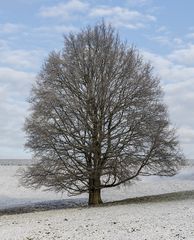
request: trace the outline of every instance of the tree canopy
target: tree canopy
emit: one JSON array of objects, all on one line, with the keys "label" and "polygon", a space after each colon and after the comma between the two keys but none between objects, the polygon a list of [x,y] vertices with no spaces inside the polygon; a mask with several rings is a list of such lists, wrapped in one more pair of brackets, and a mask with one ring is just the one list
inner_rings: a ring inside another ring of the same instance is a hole
[{"label": "tree canopy", "polygon": [[153,73],[152,66],[144,61],[137,49],[122,42],[118,34],[112,26],[101,23],[92,27],[88,26],[78,33],[72,33],[64,37],[64,48],[59,52],[52,52],[45,62],[34,86],[30,97],[31,115],[26,119],[25,128],[27,136],[26,147],[34,153],[35,163],[24,172],[22,180],[25,185],[32,187],[44,187],[57,191],[67,191],[71,194],[89,193],[89,204],[98,204],[102,202],[100,194],[101,189],[117,186],[136,178],[140,175],[151,175],[170,176],[174,175],[184,159],[179,147],[175,131],[170,124],[166,106],[163,101],[163,92],[160,86],[160,81]]}]

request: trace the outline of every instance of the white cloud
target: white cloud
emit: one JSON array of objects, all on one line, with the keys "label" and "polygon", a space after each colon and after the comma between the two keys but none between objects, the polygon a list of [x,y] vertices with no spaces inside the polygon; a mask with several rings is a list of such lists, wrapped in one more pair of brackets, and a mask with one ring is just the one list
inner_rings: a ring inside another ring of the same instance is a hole
[{"label": "white cloud", "polygon": [[165,45],[169,46],[173,43],[171,42],[169,37],[165,35],[158,35],[160,36],[155,36],[151,37],[151,40],[153,40],[163,45]]},{"label": "white cloud", "polygon": [[[129,8],[119,7],[120,6],[111,7],[106,5],[100,6],[93,6],[88,3],[78,0],[71,0],[73,1],[69,1],[66,3],[60,3],[54,6],[41,8],[39,14],[43,17],[59,17],[63,19],[67,19],[76,17],[76,13],[77,14],[84,13],[86,16],[94,18],[102,17],[109,22],[118,27],[125,27],[129,29],[137,29],[145,27],[146,24],[150,22],[156,21],[156,20],[155,16],[148,14],[144,14],[138,11],[132,10],[127,9]],[[55,32],[58,29],[54,29]]]},{"label": "white cloud", "polygon": [[46,54],[42,51],[44,50],[30,50],[28,51],[20,49],[14,50],[9,49],[11,48],[2,48],[4,49],[0,49],[0,53],[1,57],[0,60],[0,64],[15,66],[13,67],[15,68],[19,67],[20,68],[38,68],[38,63],[39,65],[40,59]]},{"label": "white cloud", "polygon": [[[0,98],[0,116],[1,114],[0,122],[0,130],[1,134],[0,143],[0,158],[10,157],[15,158],[22,157],[26,157],[26,155],[23,151],[24,141],[25,143],[24,133],[22,130],[27,110],[27,104],[22,101],[14,101],[16,100],[10,98],[5,94],[3,94],[4,98]],[[0,89],[0,94],[2,94],[2,89]]]},{"label": "white cloud", "polygon": [[194,67],[190,67],[186,65],[187,61],[183,60],[181,65],[175,61],[174,56],[172,59],[173,52],[170,54],[163,57],[149,52],[143,52],[143,54],[147,60],[150,60],[152,65],[155,67],[155,73],[161,77],[161,83],[165,93],[165,102],[169,108],[170,117],[173,125],[177,126],[181,145],[187,154],[187,157],[193,157],[194,153],[194,148],[190,149],[189,150],[189,146],[194,142],[194,121],[193,123],[194,115],[193,107],[194,99]]},{"label": "white cloud", "polygon": [[8,47],[7,41],[3,39],[0,39],[0,50],[3,49],[4,49]]},{"label": "white cloud", "polygon": [[131,5],[137,6],[141,6],[149,4],[153,1],[151,0],[127,0],[127,2]]},{"label": "white cloud", "polygon": [[21,103],[17,103],[17,104],[13,102],[5,100],[0,102],[0,110],[1,114],[0,123],[0,133],[1,131],[0,146],[3,147],[17,147],[15,146],[21,147],[24,141],[23,136],[24,135],[21,130],[22,130],[23,125],[26,113],[26,105]]},{"label": "white cloud", "polygon": [[64,34],[62,33],[66,34],[64,33],[74,32],[78,30],[77,28],[71,25],[72,26],[66,25],[55,25],[51,27],[45,26],[39,27],[34,29],[35,32],[37,32],[45,34],[45,33],[48,34],[53,33],[51,34],[55,33]]},{"label": "white cloud", "polygon": [[30,72],[19,71],[8,67],[0,67],[0,76],[1,88],[2,86],[5,90],[6,89],[8,95],[14,97],[12,96],[19,97],[24,99],[28,96],[29,92],[30,87],[31,89],[31,84],[32,84],[35,78],[35,74]]},{"label": "white cloud", "polygon": [[168,57],[170,57],[168,58],[178,63],[186,65],[194,66],[194,45],[192,44],[186,47],[186,48],[174,50]]},{"label": "white cloud", "polygon": [[83,12],[87,10],[88,6],[88,4],[83,2],[84,1],[76,0],[72,0],[65,3],[60,3],[54,6],[48,7],[42,7],[39,13],[42,17],[56,17],[69,18],[73,12]]},{"label": "white cloud", "polygon": [[7,94],[5,86],[1,86],[0,89],[0,105],[1,103],[1,102],[5,100],[7,98]]},{"label": "white cloud", "polygon": [[170,54],[165,57],[160,56],[156,54],[151,53],[146,51],[144,51],[143,54],[147,60],[150,60],[153,64],[155,66],[156,72],[158,72],[164,82],[165,83],[170,81],[171,82],[179,82],[184,81],[188,78],[191,82],[193,80],[194,76],[194,68],[192,67],[187,66],[178,64],[175,63],[177,62],[173,62],[170,56],[172,55]]},{"label": "white cloud", "polygon": [[189,127],[194,129],[193,118],[194,120],[194,111],[192,111],[194,99],[194,92],[193,79],[187,79],[187,77],[185,74],[185,78],[178,82],[174,83],[166,83],[164,86],[165,93],[165,97],[166,101],[169,106],[170,110],[170,113],[173,118],[173,122],[179,127],[182,127],[182,125]]},{"label": "white cloud", "polygon": [[178,132],[182,141],[182,143],[186,144],[190,144],[194,142],[194,129],[189,127],[182,127],[178,129]]},{"label": "white cloud", "polygon": [[103,17],[109,22],[110,22],[118,27],[120,26],[125,27],[130,29],[134,29],[143,28],[145,25],[145,23],[156,21],[156,18],[152,15],[147,14],[143,14],[138,11],[134,11],[127,9],[129,8],[116,7],[100,6],[92,9],[91,10],[89,14],[90,17]]},{"label": "white cloud", "polygon": [[166,26],[161,26],[155,31],[157,32],[161,32],[166,33],[168,30]]},{"label": "white cloud", "polygon": [[183,44],[183,40],[181,38],[175,37],[177,38],[173,38],[173,43],[177,45],[182,45]]},{"label": "white cloud", "polygon": [[189,39],[194,39],[194,33],[193,32],[188,34],[185,36]]},{"label": "white cloud", "polygon": [[184,42],[181,38],[175,37],[174,38],[169,35],[171,34],[167,31],[162,32],[164,31],[163,30],[159,31],[160,30],[156,30],[156,33],[160,33],[161,31],[162,35],[153,35],[150,37],[149,35],[149,39],[152,41],[158,42],[159,44],[169,47],[173,47],[180,48],[184,46]]},{"label": "white cloud", "polygon": [[36,76],[32,73],[17,71],[11,68],[5,67],[6,68],[0,67],[0,83],[1,81],[0,90],[0,131],[1,135],[0,142],[0,158],[11,156],[14,157],[24,157],[27,155],[23,151],[24,140],[25,142],[24,135],[22,129],[24,122],[25,117],[27,113],[28,104],[26,103],[26,99],[29,95],[30,88]]},{"label": "white cloud", "polygon": [[20,32],[20,31],[24,29],[24,26],[20,24],[18,24],[8,23],[10,22],[6,23],[0,24],[0,32],[3,33],[9,34],[14,33]]},{"label": "white cloud", "polygon": [[41,63],[43,58],[45,57],[46,53],[43,49],[36,49],[28,50],[13,48],[9,46],[8,41],[4,40],[5,39],[0,39],[0,66],[3,67],[12,67],[15,69],[21,69],[22,71],[27,68],[30,70],[35,69],[35,70],[39,69],[39,67]]}]

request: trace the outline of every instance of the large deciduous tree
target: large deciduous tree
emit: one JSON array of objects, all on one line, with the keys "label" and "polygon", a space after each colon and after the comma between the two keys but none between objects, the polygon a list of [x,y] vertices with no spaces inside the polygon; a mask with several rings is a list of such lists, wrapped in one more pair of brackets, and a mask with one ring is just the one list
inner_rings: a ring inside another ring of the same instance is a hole
[{"label": "large deciduous tree", "polygon": [[154,76],[151,65],[145,62],[136,49],[122,42],[112,26],[103,23],[83,29],[80,33],[66,35],[64,42],[64,47],[61,52],[52,52],[44,64],[35,84],[30,98],[31,108],[31,114],[25,124],[25,130],[27,134],[27,140],[26,147],[32,150],[36,163],[25,171],[22,179],[24,184],[31,187],[44,187],[57,191],[67,191],[71,194],[89,193],[89,205],[101,203],[101,189],[113,187],[128,182],[140,175],[156,175],[169,176],[174,175],[182,162],[183,158],[178,146],[174,129],[170,125],[166,108],[163,102],[163,95],[158,78]]}]

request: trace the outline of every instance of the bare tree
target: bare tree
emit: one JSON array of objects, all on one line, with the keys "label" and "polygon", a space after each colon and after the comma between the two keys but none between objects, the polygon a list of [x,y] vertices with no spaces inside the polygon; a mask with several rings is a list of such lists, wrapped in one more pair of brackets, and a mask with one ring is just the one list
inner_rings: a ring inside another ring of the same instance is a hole
[{"label": "bare tree", "polygon": [[152,74],[152,68],[149,63],[145,63],[136,49],[122,42],[112,26],[102,23],[92,27],[88,27],[77,34],[70,34],[65,37],[64,48],[60,53],[52,52],[45,63],[33,89],[30,100],[31,106],[31,116],[26,120],[25,129],[27,136],[26,148],[31,149],[37,162],[26,170],[23,176],[23,183],[27,186],[38,188],[42,186],[57,191],[67,191],[71,194],[89,193],[89,205],[102,203],[100,189],[113,187],[128,182],[140,175],[152,175],[173,176],[184,159],[179,149],[174,130],[170,125],[166,108],[163,102],[163,93],[159,84],[159,80]]}]

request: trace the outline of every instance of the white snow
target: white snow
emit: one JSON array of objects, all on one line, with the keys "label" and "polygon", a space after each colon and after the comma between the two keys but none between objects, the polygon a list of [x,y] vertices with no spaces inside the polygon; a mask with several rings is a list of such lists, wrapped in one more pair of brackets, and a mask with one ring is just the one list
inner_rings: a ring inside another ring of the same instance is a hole
[{"label": "white snow", "polygon": [[[194,240],[194,208],[193,199],[175,201],[134,204],[101,207],[99,208],[83,208],[69,209],[13,215],[5,215],[0,217],[0,240],[53,240],[57,239],[66,240],[96,240],[104,239],[107,240],[142,240]],[[180,191],[194,190],[194,167],[190,166],[184,168],[179,174],[171,178],[150,177],[142,178],[137,182],[125,187],[105,190],[102,195],[104,201],[117,200],[132,197],[141,196]],[[46,192],[39,190],[26,189],[18,185],[18,179],[15,175],[19,167],[11,165],[12,166],[0,166],[0,209],[22,205],[28,205],[33,203],[66,199],[68,197],[67,205],[80,199],[79,195],[77,200],[74,198],[70,198],[65,194],[57,194],[53,192]],[[81,200],[86,201],[86,198]]]},{"label": "white snow", "polygon": [[[138,181],[133,183],[128,186],[117,187],[113,189],[106,189],[102,191],[102,197],[104,201],[120,200],[121,199],[132,197],[150,195],[172,192],[190,190],[194,190],[194,167],[185,167],[177,176],[173,177],[148,177],[142,178]],[[67,204],[69,204],[69,201],[73,201],[77,203],[78,199],[83,202],[83,201],[87,202],[87,194],[70,198],[66,193],[62,194],[61,193],[49,192],[38,190],[27,189],[19,185],[19,180],[16,176],[16,172],[21,167],[12,165],[8,166],[0,165],[0,209],[18,206],[23,205],[27,205],[40,202],[59,200],[67,199]]]},{"label": "white snow", "polygon": [[180,240],[184,239],[189,240],[194,240],[194,207],[193,200],[183,200],[185,201],[180,201],[156,203],[133,204],[107,207],[93,208],[56,210],[50,211],[24,214],[9,216],[4,216],[0,217],[0,240],[55,240],[59,239],[64,240],[101,240],[103,239],[110,240]]},{"label": "white snow", "polygon": [[63,199],[61,194],[57,194],[53,192],[44,192],[39,190],[35,191],[36,190],[27,189],[21,186],[19,186],[19,179],[16,175],[16,173],[19,168],[18,166],[14,166],[10,165],[12,166],[0,166],[0,209],[9,207],[13,207],[15,206],[28,204],[43,201],[55,200],[59,200]]}]

